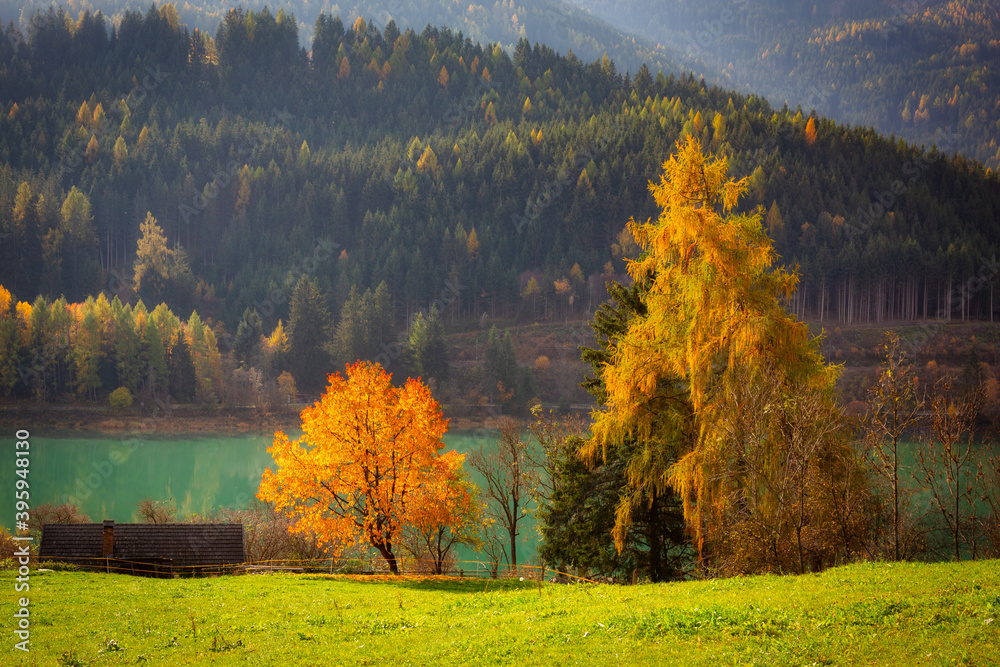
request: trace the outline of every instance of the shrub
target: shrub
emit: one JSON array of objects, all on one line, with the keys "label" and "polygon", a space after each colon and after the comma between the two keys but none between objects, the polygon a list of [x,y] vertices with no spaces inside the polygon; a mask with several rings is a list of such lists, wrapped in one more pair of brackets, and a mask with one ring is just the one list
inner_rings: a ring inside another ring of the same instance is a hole
[{"label": "shrub", "polygon": [[123,412],[131,409],[133,402],[133,396],[127,387],[120,387],[112,391],[109,397],[109,404],[112,409],[118,412]]},{"label": "shrub", "polygon": [[277,377],[277,384],[283,403],[287,403],[297,392],[296,384],[292,375],[288,372],[284,371]]}]

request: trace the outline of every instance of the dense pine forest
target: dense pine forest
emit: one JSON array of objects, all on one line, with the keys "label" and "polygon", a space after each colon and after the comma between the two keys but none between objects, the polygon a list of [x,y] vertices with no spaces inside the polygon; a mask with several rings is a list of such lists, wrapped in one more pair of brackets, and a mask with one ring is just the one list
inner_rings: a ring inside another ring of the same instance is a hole
[{"label": "dense pine forest", "polygon": [[[297,16],[300,46],[311,47],[319,14],[339,15],[347,26],[360,16],[382,28],[392,19],[403,32],[409,27],[419,32],[427,25],[452,27],[478,43],[498,43],[510,54],[521,38],[544,44],[564,54],[570,49],[586,63],[608,54],[620,71],[635,74],[644,63],[653,72],[693,72],[724,88],[763,96],[774,105],[800,106],[838,122],[866,126],[930,147],[944,128],[955,135],[953,149],[994,169],[1000,164],[1000,147],[995,139],[1000,123],[997,113],[996,28],[1000,15],[996,0],[934,0],[914,2],[844,0],[826,5],[775,0],[750,3],[745,0],[653,0],[527,0],[465,5],[438,0],[416,3],[382,0],[332,4],[286,0],[270,7]],[[211,36],[231,7],[226,2],[204,0],[178,5],[181,21]],[[117,24],[128,10],[145,13],[149,5],[140,0],[82,0],[71,3],[73,13],[101,11]],[[16,20],[26,32],[33,12],[49,8],[49,0],[0,0],[0,17]],[[265,0],[241,3],[247,9],[262,10]]]},{"label": "dense pine forest", "polygon": [[604,300],[606,278],[620,276],[636,247],[624,224],[657,214],[648,184],[680,139],[694,135],[705,149],[729,158],[731,174],[750,179],[740,210],[760,208],[783,264],[800,270],[801,286],[787,306],[800,317],[847,322],[941,318],[992,320],[1000,231],[994,223],[1000,207],[1000,182],[982,164],[954,155],[957,135],[940,127],[930,151],[804,112],[707,85],[693,77],[649,70],[623,75],[608,57],[590,63],[521,39],[510,52],[445,28],[412,30],[323,14],[315,22],[310,50],[300,47],[298,22],[291,13],[232,9],[213,33],[186,29],[170,4],[110,21],[99,13],[71,16],[61,9],[35,13],[25,35],[11,22],[0,40],[0,232],[3,236],[0,281],[12,294],[5,317],[13,317],[17,301],[81,303],[96,295],[151,311],[162,302],[184,319],[194,310],[220,332],[235,332],[256,308],[262,333],[270,335],[280,319],[288,323],[293,292],[304,277],[313,282],[334,328],[382,293],[372,354],[435,301],[435,316],[448,325],[499,318],[522,322],[583,317]]}]

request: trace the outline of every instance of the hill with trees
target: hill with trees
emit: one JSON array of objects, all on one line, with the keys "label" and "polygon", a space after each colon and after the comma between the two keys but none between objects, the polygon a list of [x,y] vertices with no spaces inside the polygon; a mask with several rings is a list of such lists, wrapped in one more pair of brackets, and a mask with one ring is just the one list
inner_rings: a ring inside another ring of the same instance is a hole
[{"label": "hill with trees", "polygon": [[589,63],[521,39],[509,54],[498,44],[475,43],[459,31],[428,27],[419,33],[359,19],[348,25],[326,13],[316,20],[310,51],[301,47],[294,14],[231,9],[212,34],[183,27],[172,4],[140,13],[126,12],[116,24],[88,12],[74,19],[60,9],[34,15],[26,34],[9,24],[0,40],[0,232],[3,236],[0,283],[12,292],[11,308],[43,298],[80,303],[100,292],[125,304],[164,302],[184,318],[195,308],[223,342],[241,327],[271,336],[280,321],[290,323],[294,291],[305,277],[321,297],[320,336],[313,344],[339,362],[360,357],[412,363],[409,324],[418,312],[455,329],[465,322],[563,320],[585,317],[606,298],[605,280],[624,273],[625,259],[638,253],[624,222],[657,215],[648,187],[679,139],[696,137],[704,149],[728,158],[731,175],[749,177],[739,213],[761,208],[781,265],[800,268],[800,286],[787,305],[798,316],[838,322],[993,318],[1000,181],[979,163],[942,153],[959,139],[941,132],[937,149],[923,150],[865,129],[770,105],[765,100],[642,68],[624,77],[608,57]]},{"label": "hill with trees", "polygon": [[773,102],[815,111],[839,122],[874,127],[884,134],[892,133],[918,145],[942,144],[934,134],[945,127],[956,135],[950,148],[996,169],[1000,163],[997,60],[1000,5],[992,0],[932,0],[928,2],[866,2],[850,0],[827,4],[772,0],[751,3],[744,0],[715,0],[701,1],[569,0],[573,4],[614,25],[683,53],[683,67],[705,74],[708,80],[728,88],[764,95]]}]

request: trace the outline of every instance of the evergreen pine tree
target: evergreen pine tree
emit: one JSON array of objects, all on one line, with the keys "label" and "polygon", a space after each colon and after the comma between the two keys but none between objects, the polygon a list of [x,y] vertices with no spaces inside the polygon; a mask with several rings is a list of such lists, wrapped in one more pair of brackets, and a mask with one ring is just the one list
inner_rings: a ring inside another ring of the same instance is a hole
[{"label": "evergreen pine tree", "polygon": [[317,392],[322,390],[327,374],[330,369],[330,362],[327,345],[330,340],[331,320],[325,297],[313,280],[304,275],[299,281],[291,297],[288,331],[289,348],[287,358],[287,365],[300,389],[307,392]]}]

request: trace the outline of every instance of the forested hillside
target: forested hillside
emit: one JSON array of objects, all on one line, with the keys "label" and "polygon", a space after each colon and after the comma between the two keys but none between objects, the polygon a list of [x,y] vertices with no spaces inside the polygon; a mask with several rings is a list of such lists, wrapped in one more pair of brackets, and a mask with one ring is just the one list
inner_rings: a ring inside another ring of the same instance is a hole
[{"label": "forested hillside", "polygon": [[769,0],[751,3],[745,0],[569,0],[573,4],[613,24],[684,53],[683,64],[725,87],[765,95],[771,100],[812,110],[841,122],[872,127],[930,147],[938,129],[948,128],[957,135],[949,150],[957,150],[995,169],[1000,165],[1000,75],[996,66],[999,53],[1000,5],[996,0],[937,0],[911,2],[844,0],[833,3],[803,3],[792,0]]},{"label": "forested hillside", "polygon": [[[801,265],[803,283],[793,307],[804,316],[851,320],[945,316],[990,318],[1000,231],[994,223],[1000,202],[1000,183],[979,164],[894,142],[866,129],[846,128],[691,80],[641,72],[624,78],[608,60],[588,64],[521,41],[511,58],[499,47],[474,43],[445,28],[401,33],[392,22],[381,32],[361,19],[351,27],[325,15],[317,21],[310,59],[298,43],[294,16],[232,10],[212,38],[180,27],[170,5],[143,15],[128,13],[114,30],[101,16],[84,15],[73,23],[60,11],[35,16],[27,38],[10,26],[0,42],[0,157],[0,229],[5,236],[0,282],[22,300],[63,295],[73,302],[110,285],[128,298],[141,222],[152,212],[176,256],[176,275],[146,300],[162,298],[182,312],[197,305],[234,325],[247,306],[286,318],[288,296],[298,277],[307,272],[331,298],[331,312],[338,313],[353,285],[362,291],[386,281],[399,319],[446,293],[447,317],[564,317],[590,311],[603,296],[604,275],[620,274],[634,245],[621,231],[630,214],[642,220],[656,212],[646,187],[679,138],[695,133],[706,149],[729,156],[736,175],[750,175],[750,195],[740,206],[767,208],[767,226],[785,263]],[[955,289],[971,276],[980,278],[971,290]],[[315,256],[321,239],[336,250]]]}]

